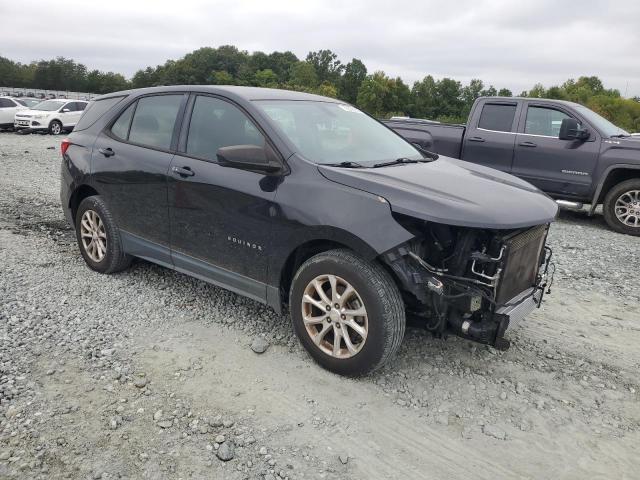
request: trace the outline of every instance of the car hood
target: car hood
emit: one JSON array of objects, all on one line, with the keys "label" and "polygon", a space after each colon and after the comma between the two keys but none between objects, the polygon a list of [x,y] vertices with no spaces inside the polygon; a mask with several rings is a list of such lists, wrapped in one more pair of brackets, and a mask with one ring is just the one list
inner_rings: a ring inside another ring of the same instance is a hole
[{"label": "car hood", "polygon": [[39,115],[49,115],[55,113],[57,113],[57,111],[47,111],[30,109],[26,109],[21,112],[21,113],[26,114],[28,114],[32,116]]},{"label": "car hood", "polygon": [[378,168],[343,168],[318,165],[319,170],[327,179],[383,197],[390,203],[392,211],[429,221],[451,225],[497,229],[513,229],[543,224],[553,221],[558,211],[557,204],[548,196],[530,184],[511,175],[493,169],[463,161],[441,156],[438,160],[429,163],[403,164]]}]

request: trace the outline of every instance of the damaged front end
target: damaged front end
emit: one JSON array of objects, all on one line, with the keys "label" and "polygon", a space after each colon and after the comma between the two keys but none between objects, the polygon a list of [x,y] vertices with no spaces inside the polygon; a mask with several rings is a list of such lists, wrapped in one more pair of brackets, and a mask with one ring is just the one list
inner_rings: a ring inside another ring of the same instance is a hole
[{"label": "damaged front end", "polygon": [[400,224],[415,235],[412,240],[384,253],[381,257],[400,281],[408,314],[422,319],[427,329],[439,337],[451,333],[504,350],[509,347],[509,341],[503,337],[508,328],[515,326],[535,308],[540,306],[544,293],[549,290],[553,275],[552,252],[545,244],[549,228],[548,224],[512,230],[496,230],[450,226],[421,220],[403,215],[393,214]]}]

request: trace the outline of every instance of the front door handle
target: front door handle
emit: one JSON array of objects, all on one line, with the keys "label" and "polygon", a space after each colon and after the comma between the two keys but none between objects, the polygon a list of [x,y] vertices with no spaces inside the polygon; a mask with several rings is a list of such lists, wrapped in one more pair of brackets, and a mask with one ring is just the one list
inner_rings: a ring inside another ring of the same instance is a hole
[{"label": "front door handle", "polygon": [[475,136],[469,138],[469,141],[478,142],[485,142],[485,139],[483,137]]},{"label": "front door handle", "polygon": [[519,143],[519,146],[528,147],[534,147],[538,146],[534,143],[529,141],[527,141]]},{"label": "front door handle", "polygon": [[195,172],[189,167],[179,167],[175,166],[171,168],[173,173],[181,176],[184,177],[194,176]]},{"label": "front door handle", "polygon": [[111,148],[101,148],[97,151],[106,157],[110,157],[116,154],[115,153]]}]

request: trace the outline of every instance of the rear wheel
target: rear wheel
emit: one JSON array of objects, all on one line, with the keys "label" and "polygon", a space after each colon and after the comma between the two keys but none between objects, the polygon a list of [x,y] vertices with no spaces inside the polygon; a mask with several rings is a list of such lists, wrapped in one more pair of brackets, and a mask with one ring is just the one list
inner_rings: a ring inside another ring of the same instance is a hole
[{"label": "rear wheel", "polygon": [[61,122],[57,120],[54,120],[50,123],[49,128],[49,133],[53,135],[60,135],[63,131],[63,126]]},{"label": "rear wheel", "polygon": [[340,249],[321,253],[308,260],[300,267],[293,280],[290,297],[290,311],[295,332],[305,348],[314,359],[326,369],[343,375],[356,376],[368,373],[384,365],[399,349],[405,330],[405,318],[404,305],[398,289],[390,275],[379,266],[362,258],[347,250]]},{"label": "rear wheel", "polygon": [[604,217],[610,227],[618,232],[625,233],[632,235],[640,236],[640,179],[630,179],[619,184],[613,187],[606,195],[603,207]]},{"label": "rear wheel", "polygon": [[122,250],[119,231],[104,201],[98,196],[91,196],[86,198],[80,203],[76,215],[76,237],[82,255],[89,268],[102,273],[113,273],[123,270],[131,264],[132,258]]}]

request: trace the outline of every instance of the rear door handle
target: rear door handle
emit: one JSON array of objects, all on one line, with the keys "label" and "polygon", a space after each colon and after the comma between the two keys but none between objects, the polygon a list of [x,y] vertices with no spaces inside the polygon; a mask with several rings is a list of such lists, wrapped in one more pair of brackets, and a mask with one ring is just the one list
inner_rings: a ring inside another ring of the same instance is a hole
[{"label": "rear door handle", "polygon": [[534,147],[538,146],[534,143],[529,141],[527,141],[519,143],[519,146],[528,147]]},{"label": "rear door handle", "polygon": [[181,176],[184,177],[194,176],[195,172],[189,167],[179,167],[175,166],[171,168],[173,173]]},{"label": "rear door handle", "polygon": [[469,138],[469,141],[478,142],[485,142],[485,139],[481,137],[475,136]]},{"label": "rear door handle", "polygon": [[106,157],[110,157],[116,154],[115,153],[111,148],[101,148],[97,151]]}]

